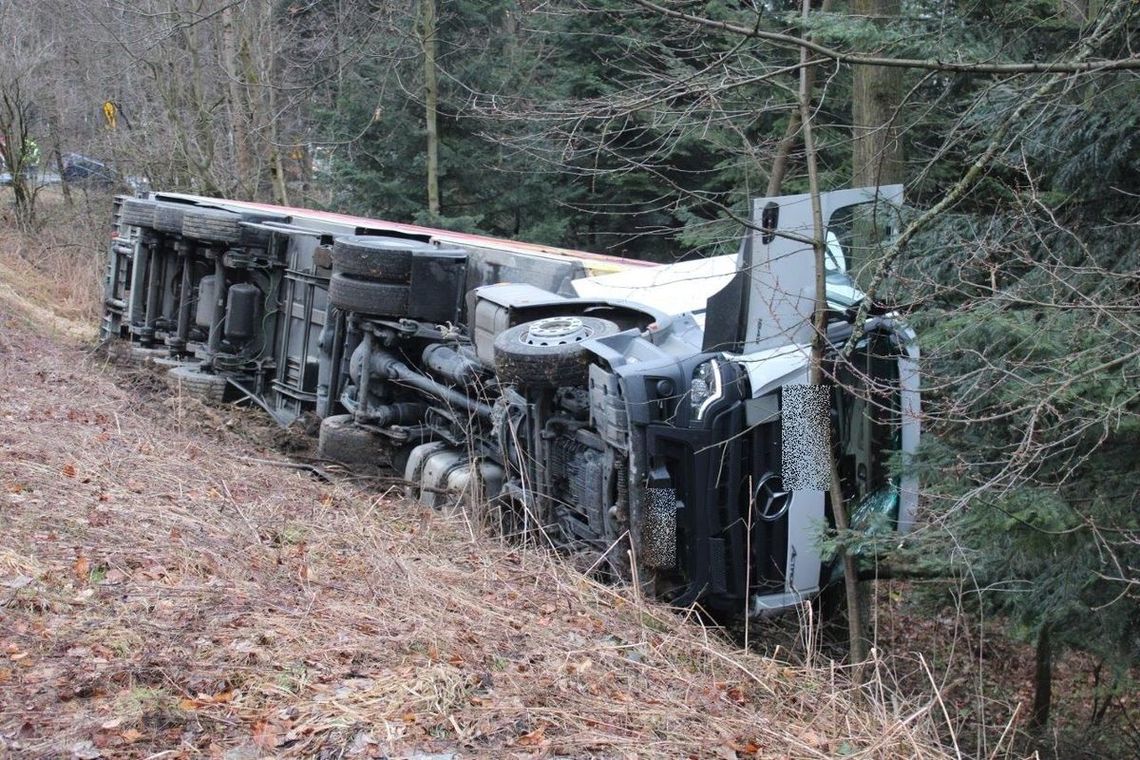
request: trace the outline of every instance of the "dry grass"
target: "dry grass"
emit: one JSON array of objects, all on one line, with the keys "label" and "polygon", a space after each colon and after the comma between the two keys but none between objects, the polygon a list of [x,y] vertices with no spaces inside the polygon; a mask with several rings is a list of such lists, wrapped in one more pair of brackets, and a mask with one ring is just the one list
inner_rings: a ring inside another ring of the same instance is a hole
[{"label": "dry grass", "polygon": [[[264,463],[279,455],[257,449],[233,430],[251,424],[247,414],[170,396],[153,378],[115,367],[90,352],[53,342],[0,311],[0,515],[0,751],[34,757],[411,757],[450,752],[459,757],[943,757],[935,738],[938,704],[900,704],[875,685],[857,691],[831,663],[796,667],[737,649],[691,620],[585,578],[558,557],[481,536],[464,515],[435,512],[348,476],[326,484],[296,470]],[[73,319],[90,319],[90,311],[77,305]],[[12,261],[11,251],[0,257],[0,273]]]},{"label": "dry grass", "polygon": [[47,328],[67,338],[93,340],[101,308],[104,249],[109,239],[110,197],[75,193],[71,205],[65,204],[57,188],[45,188],[39,195],[36,230],[28,231],[17,230],[10,204],[11,191],[0,187],[0,249],[4,250],[0,263],[0,309]]}]

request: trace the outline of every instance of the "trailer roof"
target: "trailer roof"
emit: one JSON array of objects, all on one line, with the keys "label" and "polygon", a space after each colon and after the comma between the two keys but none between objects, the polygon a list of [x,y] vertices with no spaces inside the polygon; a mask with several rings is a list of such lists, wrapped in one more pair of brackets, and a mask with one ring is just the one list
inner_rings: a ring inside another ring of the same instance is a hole
[{"label": "trailer roof", "polygon": [[439,229],[415,225],[330,212],[245,201],[240,201],[177,193],[155,193],[156,197],[236,210],[242,209],[287,215],[296,220],[308,220],[343,227],[346,234],[354,234],[361,229],[374,232],[389,232],[401,236],[415,236],[429,239],[434,242],[454,244],[460,246],[509,251],[517,253],[555,259],[572,259],[578,261],[592,274],[618,272],[633,268],[661,266],[655,263],[621,257]]}]

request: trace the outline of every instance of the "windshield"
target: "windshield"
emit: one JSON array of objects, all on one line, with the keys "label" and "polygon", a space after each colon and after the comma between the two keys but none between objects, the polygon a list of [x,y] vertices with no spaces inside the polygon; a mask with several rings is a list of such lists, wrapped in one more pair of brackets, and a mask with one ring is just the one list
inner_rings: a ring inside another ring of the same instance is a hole
[{"label": "windshield", "polygon": [[825,269],[829,276],[833,273],[845,273],[847,269],[846,257],[837,235],[833,231],[829,229],[826,234]]},{"label": "windshield", "polygon": [[830,282],[834,273],[844,273],[852,284],[865,284],[875,263],[897,233],[898,208],[889,203],[867,202],[840,207],[829,218],[826,236],[827,244],[827,259],[825,264]]}]

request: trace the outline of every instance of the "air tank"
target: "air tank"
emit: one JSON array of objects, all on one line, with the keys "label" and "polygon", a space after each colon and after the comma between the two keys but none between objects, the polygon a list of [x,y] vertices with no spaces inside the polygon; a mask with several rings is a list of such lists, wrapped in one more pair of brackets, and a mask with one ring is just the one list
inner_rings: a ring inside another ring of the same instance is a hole
[{"label": "air tank", "polygon": [[195,322],[199,327],[210,328],[212,323],[216,288],[216,275],[208,275],[201,278],[198,285],[198,292],[195,316]]},{"label": "air tank", "polygon": [[227,308],[224,329],[226,338],[232,342],[246,341],[252,338],[256,333],[262,295],[260,289],[254,285],[247,283],[239,283],[230,287],[227,296]]}]

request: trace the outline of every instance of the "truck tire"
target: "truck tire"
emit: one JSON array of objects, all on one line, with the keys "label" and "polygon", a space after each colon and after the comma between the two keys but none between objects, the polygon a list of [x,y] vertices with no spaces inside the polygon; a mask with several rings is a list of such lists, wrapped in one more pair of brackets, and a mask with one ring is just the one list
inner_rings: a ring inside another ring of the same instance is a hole
[{"label": "truck tire", "polygon": [[185,213],[182,225],[182,233],[185,237],[207,242],[220,243],[235,243],[240,241],[242,236],[241,219],[239,215],[227,211],[212,209],[195,209]]},{"label": "truck tire", "polygon": [[224,399],[228,383],[225,377],[200,371],[196,366],[181,366],[173,368],[168,371],[168,378],[178,392],[206,401],[221,403]]},{"label": "truck tire", "polygon": [[339,462],[348,465],[361,464],[378,466],[390,462],[390,456],[387,448],[381,438],[375,434],[354,424],[352,415],[345,414],[328,417],[321,421],[318,438],[318,457]]},{"label": "truck tire", "polygon": [[154,221],[154,209],[155,205],[152,201],[140,199],[128,199],[123,200],[120,210],[120,223],[129,226],[152,228]]},{"label": "truck tire", "polygon": [[188,207],[183,205],[160,202],[155,202],[153,209],[153,228],[157,231],[172,234],[181,234],[184,215]]},{"label": "truck tire", "polygon": [[584,385],[587,380],[590,354],[581,346],[581,341],[619,332],[618,325],[608,320],[592,317],[567,315],[547,318],[521,324],[500,333],[494,341],[494,361],[496,372],[501,382],[542,387],[559,387]]},{"label": "truck tire", "polygon": [[331,277],[328,292],[328,299],[331,304],[346,311],[375,316],[403,317],[407,315],[410,289],[408,285],[377,282],[358,278],[342,273],[335,273]]},{"label": "truck tire", "polygon": [[355,235],[336,238],[332,247],[331,255],[334,271],[385,282],[407,284],[410,279],[414,251],[427,246],[403,239]]}]

